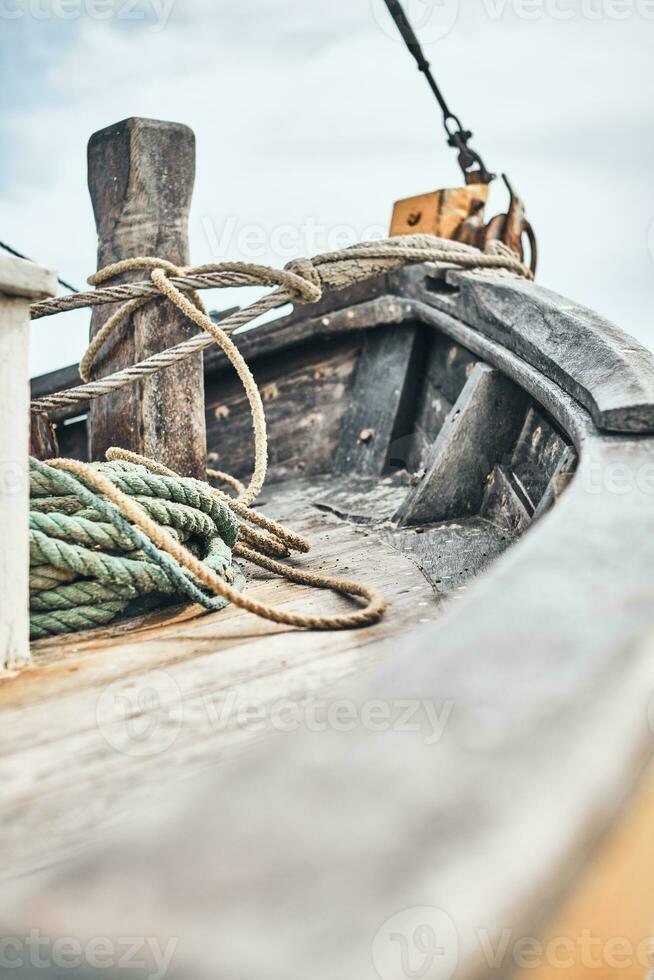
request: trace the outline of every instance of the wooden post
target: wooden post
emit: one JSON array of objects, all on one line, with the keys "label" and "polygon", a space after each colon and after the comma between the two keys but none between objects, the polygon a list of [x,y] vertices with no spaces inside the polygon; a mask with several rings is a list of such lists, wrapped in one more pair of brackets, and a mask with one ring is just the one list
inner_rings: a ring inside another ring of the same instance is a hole
[{"label": "wooden post", "polygon": [[29,521],[29,482],[28,459],[29,433],[29,371],[28,367],[29,307],[31,301],[43,299],[56,293],[57,283],[55,274],[32,263],[10,256],[0,256],[0,671],[29,663]]},{"label": "wooden post", "polygon": [[[188,218],[195,173],[195,142],[192,130],[180,124],[132,117],[93,134],[88,145],[88,178],[98,234],[98,267],[139,255],[157,256],[181,265],[189,263]],[[206,443],[202,354],[198,354],[141,382],[92,402],[89,424],[90,458],[101,459],[112,444],[147,455],[185,475],[206,478]],[[94,376],[103,377],[172,346],[196,332],[196,328],[164,299],[147,305],[120,328],[106,346]],[[95,335],[116,307],[112,305],[94,310],[90,334]],[[122,281],[143,278],[148,272],[126,276]]]}]

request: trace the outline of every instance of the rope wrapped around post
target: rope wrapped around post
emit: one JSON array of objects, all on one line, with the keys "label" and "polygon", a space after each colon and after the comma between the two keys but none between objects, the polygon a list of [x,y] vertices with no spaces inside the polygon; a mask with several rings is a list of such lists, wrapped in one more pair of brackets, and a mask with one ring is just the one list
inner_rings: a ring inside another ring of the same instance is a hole
[{"label": "rope wrapped around post", "polygon": [[[314,303],[329,289],[342,289],[354,283],[417,262],[435,262],[446,267],[495,270],[531,279],[531,272],[502,243],[492,243],[489,252],[429,236],[412,236],[361,245],[288,264],[284,270],[238,262],[181,269],[156,257],[135,258],[109,265],[88,279],[97,290],[33,304],[32,319],[97,304],[123,303],[92,341],[80,363],[83,385],[32,401],[32,412],[40,413],[97,398],[158,371],[215,343],[221,347],[241,380],[249,402],[255,441],[253,476],[246,487],[227,474],[209,470],[207,475],[229,484],[239,493],[235,499],[204,482],[182,478],[157,462],[117,448],[107,452],[108,464],[87,464],[74,460],[32,461],[32,636],[42,636],[106,622],[126,611],[135,597],[183,595],[212,610],[228,601],[268,620],[300,628],[341,629],[371,625],[383,615],[387,603],[377,589],[292,567],[278,560],[293,551],[308,552],[309,542],[251,509],[264,484],[268,461],[266,423],[261,395],[249,368],[229,333],[288,303]],[[91,379],[93,365],[110,335],[131,313],[162,295],[204,331],[177,346],[97,381]],[[333,616],[299,616],[257,602],[242,593],[243,577],[232,556],[241,557],[294,582],[366,600],[362,610]],[[215,325],[204,306],[198,290],[223,286],[274,286],[273,292]],[[150,272],[149,281],[105,286],[115,276],[136,269]],[[198,514],[183,512],[187,493],[200,502]],[[202,501],[214,502],[213,524],[208,527]],[[155,504],[150,497],[164,494]]]},{"label": "rope wrapped around post", "polygon": [[[310,303],[318,301],[327,290],[336,290],[410,264],[429,262],[447,268],[493,271],[533,279],[531,271],[501,242],[490,242],[486,253],[473,247],[432,236],[415,235],[362,244],[338,251],[292,262],[283,270],[246,263],[224,263],[180,269],[158,259],[147,257],[131,259],[105,268],[89,278],[89,283],[100,285],[96,290],[36,303],[31,308],[32,319],[36,319],[75,309],[119,302],[124,304],[111,319],[89,348],[80,366],[89,379],[91,363],[111,331],[134,310],[132,302],[146,303],[174,291],[177,297],[194,297],[196,313],[204,313],[202,320],[192,317],[205,332],[113,375],[35,400],[32,404],[34,411],[43,411],[86,402],[139,380],[216,343],[220,344],[220,339],[264,315],[289,303]],[[206,314],[197,294],[202,289],[243,286],[276,287],[272,293],[230,315],[217,326]],[[122,272],[139,268],[150,271],[150,278],[141,282],[108,286],[101,284]]]}]

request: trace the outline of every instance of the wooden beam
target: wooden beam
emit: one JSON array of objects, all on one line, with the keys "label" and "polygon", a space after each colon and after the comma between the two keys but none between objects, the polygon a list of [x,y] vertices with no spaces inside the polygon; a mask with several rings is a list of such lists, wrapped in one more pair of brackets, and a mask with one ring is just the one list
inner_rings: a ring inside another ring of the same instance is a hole
[{"label": "wooden beam", "polygon": [[30,420],[30,441],[29,452],[32,457],[41,460],[45,460],[55,458],[59,455],[58,442],[55,427],[48,414],[32,412]]},{"label": "wooden beam", "polygon": [[459,287],[456,316],[517,355],[559,385],[588,410],[598,428],[613,432],[654,433],[654,359],[651,352],[603,317],[551,291],[522,279],[489,277],[455,271],[447,274],[448,281]]},{"label": "wooden beam", "polygon": [[529,501],[522,491],[513,474],[508,474],[504,467],[496,464],[488,480],[481,508],[481,516],[497,527],[506,528],[513,538],[519,536],[530,524],[533,512],[529,510]]},{"label": "wooden beam", "polygon": [[43,299],[56,293],[57,285],[55,274],[29,262],[9,256],[0,256],[0,598],[2,613],[0,617],[0,671],[29,663],[29,482],[28,459],[29,433],[29,371],[28,367],[29,305],[31,300]]},{"label": "wooden beam", "polygon": [[401,415],[409,374],[409,367],[416,340],[416,326],[400,325],[381,328],[365,334],[353,387],[349,397],[349,409],[346,414],[334,460],[333,471],[338,474],[344,473],[371,476],[381,475],[389,458],[392,439],[399,435],[396,428]]},{"label": "wooden beam", "polygon": [[494,465],[512,448],[522,428],[527,402],[526,394],[500,372],[483,364],[478,364],[473,370],[436,440],[427,460],[425,476],[408,496],[396,518],[402,524],[429,523],[478,513],[482,502],[485,482]]},{"label": "wooden beam", "polygon": [[[183,266],[189,262],[188,217],[195,173],[195,146],[193,130],[179,124],[132,117],[93,134],[88,147],[89,186],[98,232],[98,267],[123,259],[144,255],[157,256]],[[90,410],[90,458],[101,459],[111,444],[149,455],[185,475],[205,477],[206,459],[202,357],[201,353],[136,385],[96,400]],[[105,376],[182,341],[195,332],[195,328],[165,300],[150,304],[119,328],[101,356],[96,376]],[[104,305],[93,312],[90,335],[96,334],[116,307]],[[145,273],[134,273],[123,280],[143,278]]]},{"label": "wooden beam", "polygon": [[560,496],[567,488],[573,477],[577,466],[578,460],[577,454],[572,447],[567,447],[561,456],[550,481],[534,513],[534,520],[538,520],[542,516],[551,508]]}]

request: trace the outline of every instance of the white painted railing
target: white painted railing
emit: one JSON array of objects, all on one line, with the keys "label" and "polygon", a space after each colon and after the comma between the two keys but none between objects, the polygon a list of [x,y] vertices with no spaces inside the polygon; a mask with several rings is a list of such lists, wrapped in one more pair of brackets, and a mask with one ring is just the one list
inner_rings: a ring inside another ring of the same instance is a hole
[{"label": "white painted railing", "polygon": [[29,663],[29,553],[28,534],[29,490],[28,455],[29,449],[29,373],[28,366],[29,306],[32,301],[55,295],[57,287],[56,274],[30,262],[9,256],[0,256],[0,671]]}]

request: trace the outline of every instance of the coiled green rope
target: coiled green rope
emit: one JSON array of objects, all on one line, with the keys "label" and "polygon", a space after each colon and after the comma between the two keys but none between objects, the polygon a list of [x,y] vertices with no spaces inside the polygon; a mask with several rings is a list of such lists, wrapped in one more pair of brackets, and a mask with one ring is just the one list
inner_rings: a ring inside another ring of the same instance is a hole
[{"label": "coiled green rope", "polygon": [[[136,614],[176,600],[189,599],[213,611],[224,607],[226,599],[207,594],[197,579],[124,517],[121,509],[69,473],[32,459],[30,463],[30,633],[34,639],[105,625],[117,617]],[[231,553],[238,536],[238,523],[229,506],[196,480],[152,474],[146,467],[122,461],[92,464],[93,469],[107,476],[124,493],[134,498],[149,515],[230,586],[241,590],[245,580]]]}]

